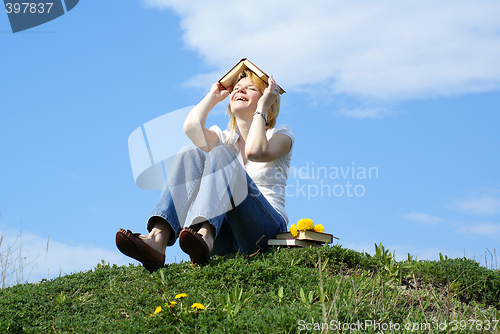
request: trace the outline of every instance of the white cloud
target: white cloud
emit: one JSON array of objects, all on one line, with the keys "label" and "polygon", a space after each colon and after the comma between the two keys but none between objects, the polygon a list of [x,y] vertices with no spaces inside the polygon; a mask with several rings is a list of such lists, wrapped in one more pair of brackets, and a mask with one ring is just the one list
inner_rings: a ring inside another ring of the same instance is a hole
[{"label": "white cloud", "polygon": [[450,206],[457,210],[472,214],[485,215],[493,215],[500,211],[500,199],[494,197],[490,195],[484,195],[480,197],[473,197],[459,200]]},{"label": "white cloud", "polygon": [[500,237],[500,224],[493,224],[485,222],[484,222],[473,225],[463,225],[457,228],[457,232],[460,233],[470,233],[482,236]]},{"label": "white cloud", "polygon": [[444,219],[439,217],[433,216],[423,213],[411,212],[411,213],[403,215],[403,218],[414,221],[420,222],[426,224],[433,224],[444,221]]},{"label": "white cloud", "polygon": [[[16,230],[4,230],[0,234],[3,238],[0,248],[0,269],[7,268],[7,272],[6,285],[18,283],[18,276],[21,282],[36,282],[44,278],[53,278],[58,276],[91,269],[103,260],[107,263],[113,263],[121,265],[135,262],[134,260],[125,258],[117,251],[112,251],[89,245],[69,245],[53,240],[48,237],[44,238],[24,230],[21,236]],[[7,263],[11,264],[7,267]],[[19,261],[21,257],[22,262]]]},{"label": "white cloud", "polygon": [[346,116],[355,118],[360,119],[370,118],[371,119],[377,119],[382,117],[389,113],[386,111],[380,108],[366,108],[364,109],[344,109],[340,110],[340,114]]},{"label": "white cloud", "polygon": [[[215,72],[190,79],[191,84],[207,87],[241,58],[247,57],[275,77],[286,90],[314,90],[319,86],[328,88],[330,93],[382,100],[397,100],[409,98],[422,98],[494,90],[500,87],[500,2],[484,0],[402,1],[330,1],[324,0],[292,2],[285,0],[268,1],[255,0],[250,5],[232,1],[141,0],[146,7],[172,10],[180,16],[185,44],[200,55]],[[353,117],[376,115],[376,111],[350,111]]]}]

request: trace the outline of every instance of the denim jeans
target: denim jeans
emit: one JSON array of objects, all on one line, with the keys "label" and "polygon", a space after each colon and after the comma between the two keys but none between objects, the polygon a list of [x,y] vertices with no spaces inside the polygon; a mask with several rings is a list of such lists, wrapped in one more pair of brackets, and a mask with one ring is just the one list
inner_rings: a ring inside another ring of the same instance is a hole
[{"label": "denim jeans", "polygon": [[215,239],[211,255],[220,255],[237,252],[244,253],[253,251],[257,248],[266,249],[268,239],[275,237],[277,233],[286,232],[286,221],[269,203],[259,190],[229,147],[221,145],[215,147],[208,154],[194,147],[184,147],[176,156],[168,172],[167,180],[159,201],[152,212],[147,225],[149,232],[153,227],[156,219],[162,218],[168,222],[174,231],[168,242],[169,247],[174,244],[182,228],[192,226],[207,221],[215,227]]}]

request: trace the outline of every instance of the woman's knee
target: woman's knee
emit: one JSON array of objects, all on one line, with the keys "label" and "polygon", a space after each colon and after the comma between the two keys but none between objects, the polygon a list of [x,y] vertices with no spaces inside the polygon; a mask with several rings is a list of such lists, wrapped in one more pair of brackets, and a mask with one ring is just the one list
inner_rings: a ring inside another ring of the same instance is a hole
[{"label": "woman's knee", "polygon": [[229,156],[235,156],[234,152],[227,146],[223,145],[219,145],[214,147],[210,150],[209,154],[217,156],[221,155],[224,156],[228,155]]},{"label": "woman's knee", "polygon": [[167,182],[169,186],[178,184],[178,179],[179,175],[184,176],[180,178],[184,181],[184,177],[190,179],[195,177],[199,172],[204,167],[206,158],[206,153],[194,146],[188,146],[183,147],[176,155],[173,160],[168,161],[164,161],[167,174]]},{"label": "woman's knee", "polygon": [[217,145],[219,146],[214,147],[209,153],[215,169],[220,169],[230,164],[237,159],[237,157],[233,151],[227,146],[221,145]]},{"label": "woman's knee", "polygon": [[206,153],[197,147],[192,145],[186,145],[179,150],[175,157],[174,162],[174,163],[183,165],[187,163],[203,164],[206,158]]},{"label": "woman's knee", "polygon": [[185,145],[178,151],[177,155],[186,156],[205,157],[206,155],[206,153],[197,147],[193,145]]}]

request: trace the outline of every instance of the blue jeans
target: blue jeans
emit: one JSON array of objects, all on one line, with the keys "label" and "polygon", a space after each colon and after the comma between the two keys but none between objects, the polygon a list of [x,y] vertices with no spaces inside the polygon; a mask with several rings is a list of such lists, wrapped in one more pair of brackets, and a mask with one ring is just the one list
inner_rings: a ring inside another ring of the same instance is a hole
[{"label": "blue jeans", "polygon": [[159,201],[153,210],[147,225],[149,232],[154,226],[156,219],[163,219],[171,226],[174,233],[167,242],[169,246],[173,245],[183,227],[188,227],[207,221],[215,227],[215,239],[211,255],[219,255],[238,252],[242,253],[254,251],[256,248],[265,249],[267,245],[267,240],[275,237],[277,233],[286,232],[286,221],[269,203],[246,172],[234,153],[226,146],[220,145],[213,148],[208,154],[197,148],[185,147],[177,154],[168,173],[167,181]]}]

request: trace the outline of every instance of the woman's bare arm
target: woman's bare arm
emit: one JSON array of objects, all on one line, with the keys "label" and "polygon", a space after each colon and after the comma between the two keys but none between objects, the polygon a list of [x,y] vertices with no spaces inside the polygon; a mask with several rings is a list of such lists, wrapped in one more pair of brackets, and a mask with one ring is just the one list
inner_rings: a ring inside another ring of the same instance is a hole
[{"label": "woman's bare arm", "polygon": [[186,118],[183,128],[185,133],[196,146],[206,152],[208,152],[214,147],[218,145],[218,135],[213,131],[205,128],[206,118],[215,105],[226,98],[229,94],[230,90],[226,89],[218,82],[213,84],[210,91],[191,111]]},{"label": "woman's bare arm", "polygon": [[[256,114],[253,119],[248,134],[245,145],[245,154],[250,161],[261,162],[267,162],[276,160],[289,152],[292,145],[292,141],[287,135],[281,134],[276,134],[271,137],[271,139],[267,140],[265,126],[265,120],[261,115]],[[257,110],[265,115],[271,106],[278,97],[279,94],[277,88],[278,86],[271,75],[269,81],[269,85],[264,91],[263,96],[258,100]]]}]

